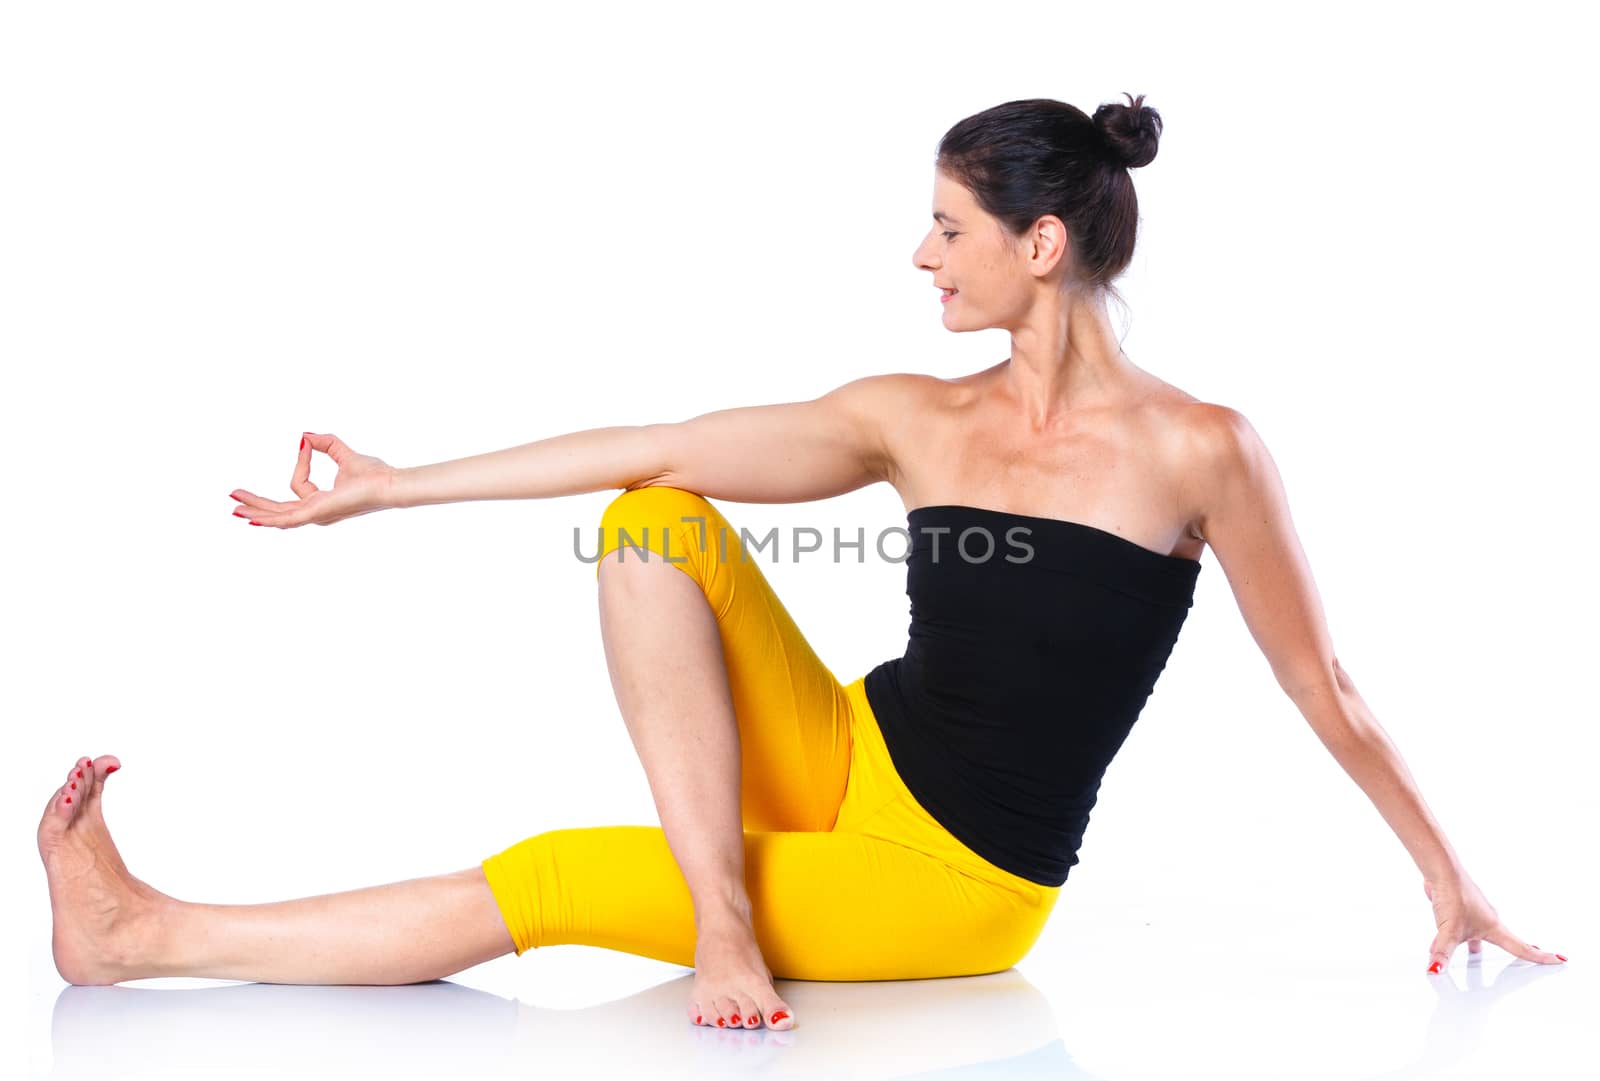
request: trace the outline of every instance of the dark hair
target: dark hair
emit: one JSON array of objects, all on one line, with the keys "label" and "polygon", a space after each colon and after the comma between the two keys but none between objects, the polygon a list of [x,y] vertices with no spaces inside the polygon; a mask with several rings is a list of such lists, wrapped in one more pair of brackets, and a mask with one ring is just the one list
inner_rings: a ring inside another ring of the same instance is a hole
[{"label": "dark hair", "polygon": [[936,166],[972,192],[977,203],[1015,238],[1023,235],[1042,216],[1053,213],[1063,221],[1071,239],[1081,282],[1116,293],[1111,283],[1130,263],[1136,241],[1138,205],[1129,169],[1143,166],[1154,160],[1162,124],[1158,111],[1143,106],[1144,94],[1128,103],[1102,103],[1091,118],[1075,106],[1051,99],[1026,99],[1007,102],[961,120],[944,135],[939,144]]}]

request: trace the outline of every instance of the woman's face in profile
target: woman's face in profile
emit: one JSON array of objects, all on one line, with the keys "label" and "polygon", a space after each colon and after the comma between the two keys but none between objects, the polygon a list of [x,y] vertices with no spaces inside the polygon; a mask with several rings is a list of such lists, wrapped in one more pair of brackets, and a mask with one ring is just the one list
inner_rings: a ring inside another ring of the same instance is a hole
[{"label": "woman's face in profile", "polygon": [[928,233],[912,255],[915,267],[931,272],[934,284],[957,291],[949,299],[941,300],[944,326],[953,331],[969,331],[991,327],[1021,313],[1026,293],[1015,279],[1015,256],[997,220],[981,209],[968,189],[936,168],[931,225]]}]

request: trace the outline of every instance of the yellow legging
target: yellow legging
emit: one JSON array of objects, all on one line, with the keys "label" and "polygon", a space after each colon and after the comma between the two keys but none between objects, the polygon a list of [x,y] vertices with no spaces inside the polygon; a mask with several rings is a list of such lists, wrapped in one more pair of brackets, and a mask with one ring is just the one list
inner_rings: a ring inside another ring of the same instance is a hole
[{"label": "yellow legging", "polygon": [[[774,978],[817,980],[883,980],[972,975],[1005,970],[1029,952],[1053,907],[1060,888],[1038,885],[989,863],[940,826],[907,790],[893,765],[863,690],[864,676],[843,686],[803,637],[737,532],[707,498],[682,489],[660,486],[624,491],[605,508],[600,553],[608,559],[666,559],[700,584],[718,623],[740,738],[746,883],[756,938]],[[481,862],[519,956],[530,948],[560,943],[598,946],[692,967],[695,947],[694,912],[688,888],[660,826],[617,825],[553,830],[532,836]]]}]

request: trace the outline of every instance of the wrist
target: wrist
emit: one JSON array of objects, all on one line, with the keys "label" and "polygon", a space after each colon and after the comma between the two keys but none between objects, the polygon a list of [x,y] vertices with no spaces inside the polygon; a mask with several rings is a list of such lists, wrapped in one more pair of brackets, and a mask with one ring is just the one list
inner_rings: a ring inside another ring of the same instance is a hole
[{"label": "wrist", "polygon": [[1418,865],[1426,881],[1433,882],[1445,882],[1458,881],[1468,877],[1465,868],[1453,852],[1441,854],[1438,860]]},{"label": "wrist", "polygon": [[407,507],[412,494],[412,468],[391,468],[382,490],[380,498],[385,509],[395,509]]}]

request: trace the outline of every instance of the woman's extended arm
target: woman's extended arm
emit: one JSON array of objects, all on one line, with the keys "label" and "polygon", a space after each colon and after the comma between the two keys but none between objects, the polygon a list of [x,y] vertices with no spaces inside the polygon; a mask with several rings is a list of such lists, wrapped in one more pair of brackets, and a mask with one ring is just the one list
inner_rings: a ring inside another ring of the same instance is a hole
[{"label": "woman's extended arm", "polygon": [[1409,770],[1334,655],[1320,599],[1294,529],[1279,473],[1260,437],[1241,413],[1218,405],[1198,405],[1188,461],[1194,465],[1189,489],[1193,521],[1220,561],[1251,634],[1264,653],[1280,685],[1339,764],[1362,789],[1416,862],[1433,905],[1437,932],[1430,948],[1430,972],[1440,971],[1456,945],[1464,941],[1475,954],[1485,938],[1522,959],[1550,964],[1565,958],[1529,945],[1505,927],[1466,871],[1418,791]]},{"label": "woman's extended arm", "polygon": [[472,500],[540,498],[659,484],[681,487],[708,497],[759,503],[798,503],[843,494],[885,477],[879,422],[897,376],[887,375],[860,378],[814,400],[719,410],[679,422],[592,429],[559,435],[504,450],[397,471],[395,494],[398,507]]},{"label": "woman's extended arm", "polygon": [[[709,497],[756,503],[805,502],[841,494],[892,476],[893,464],[885,436],[886,426],[904,413],[905,396],[918,377],[899,373],[861,377],[813,400],[719,410],[679,422],[597,428],[562,434],[510,448],[418,467],[396,468],[374,457],[358,454],[331,434],[307,434],[290,485],[299,499],[280,503],[238,488],[233,495],[259,524],[283,527],[329,523],[380,509],[477,500],[530,499],[653,485],[679,486]],[[320,490],[308,480],[311,450],[327,452],[340,468],[331,491]]]}]

